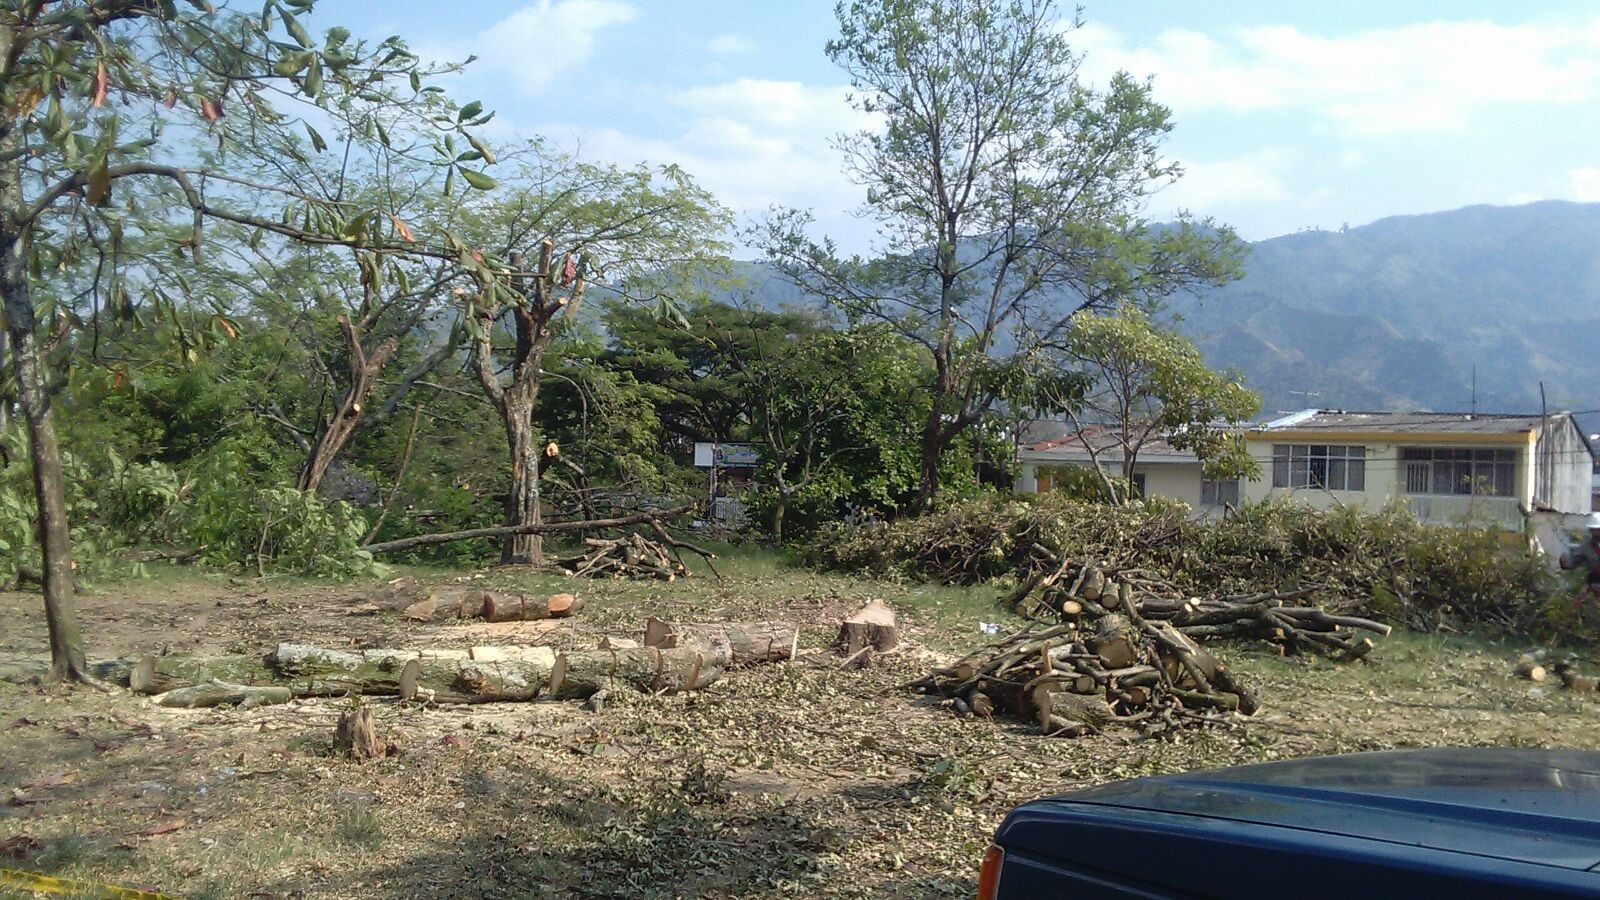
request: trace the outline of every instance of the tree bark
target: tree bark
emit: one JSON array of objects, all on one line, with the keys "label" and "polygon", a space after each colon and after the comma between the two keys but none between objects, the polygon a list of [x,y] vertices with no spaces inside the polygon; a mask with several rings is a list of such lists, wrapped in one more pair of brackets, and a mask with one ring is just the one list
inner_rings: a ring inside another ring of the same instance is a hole
[{"label": "tree bark", "polygon": [[[514,385],[508,392],[502,411],[511,467],[511,480],[505,504],[506,526],[514,528],[527,525],[538,526],[542,521],[540,501],[538,437],[532,420],[538,386],[535,382],[531,387]],[[504,539],[501,564],[543,565],[542,536],[536,532],[511,532]]]},{"label": "tree bark", "polygon": [[357,430],[365,404],[379,373],[398,348],[398,338],[391,336],[380,342],[370,355],[363,349],[360,334],[347,315],[340,315],[338,323],[347,345],[350,384],[340,404],[315,437],[297,482],[297,487],[303,491],[315,491],[340,452]]},{"label": "tree bark", "polygon": [[[14,156],[0,171],[0,283],[19,404],[28,437],[38,517],[37,532],[43,559],[43,595],[52,656],[51,679],[84,680],[88,677],[83,640],[77,621],[72,573],[71,548],[63,469],[36,332],[35,313],[28,276],[28,226],[15,223],[11,213],[24,208],[19,136],[13,119],[0,124],[0,152]],[[0,29],[0,52],[9,48],[12,37],[9,29]]]},{"label": "tree bark", "polygon": [[715,681],[728,663],[730,654],[728,645],[723,643],[717,646],[703,649],[685,647],[673,649],[646,648],[564,652],[558,655],[550,677],[550,695],[556,699],[586,699],[601,691],[627,690],[674,693],[700,689]]}]

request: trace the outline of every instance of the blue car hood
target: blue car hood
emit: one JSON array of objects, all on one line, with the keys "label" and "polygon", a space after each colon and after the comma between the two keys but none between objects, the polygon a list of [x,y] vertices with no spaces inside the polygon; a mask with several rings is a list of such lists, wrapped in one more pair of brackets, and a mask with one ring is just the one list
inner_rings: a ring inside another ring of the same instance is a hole
[{"label": "blue car hood", "polygon": [[1600,867],[1600,753],[1509,749],[1438,749],[1380,752],[1269,763],[1214,771],[1152,777],[1111,784],[1023,805],[1002,826],[996,838],[1003,845],[1061,858],[1060,824],[1069,819],[1088,826],[1097,818],[1109,825],[1141,819],[1204,832],[1207,821],[1232,829],[1239,825],[1285,830],[1309,838],[1324,834],[1402,848],[1421,848],[1572,870]]}]

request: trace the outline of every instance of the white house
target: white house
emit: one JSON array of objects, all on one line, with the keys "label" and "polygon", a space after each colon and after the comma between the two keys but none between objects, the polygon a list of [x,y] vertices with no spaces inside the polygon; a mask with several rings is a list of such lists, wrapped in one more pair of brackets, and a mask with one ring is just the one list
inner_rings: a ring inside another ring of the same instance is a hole
[{"label": "white house", "polygon": [[[1373,512],[1394,501],[1402,502],[1422,521],[1443,524],[1471,524],[1522,533],[1535,513],[1576,515],[1591,510],[1595,458],[1592,446],[1570,415],[1357,412],[1306,410],[1243,430],[1246,446],[1261,470],[1261,478],[1242,482],[1207,482],[1196,457],[1162,444],[1137,456],[1135,482],[1148,495],[1183,499],[1202,514],[1213,514],[1230,502],[1258,502],[1272,496],[1287,496],[1315,506],[1353,506]],[[1023,491],[1047,490],[1059,465],[1089,465],[1085,439],[1096,448],[1111,442],[1109,434],[1086,431],[1019,450],[1022,473],[1016,487]],[[1102,465],[1120,467],[1119,452],[1100,453]]]}]

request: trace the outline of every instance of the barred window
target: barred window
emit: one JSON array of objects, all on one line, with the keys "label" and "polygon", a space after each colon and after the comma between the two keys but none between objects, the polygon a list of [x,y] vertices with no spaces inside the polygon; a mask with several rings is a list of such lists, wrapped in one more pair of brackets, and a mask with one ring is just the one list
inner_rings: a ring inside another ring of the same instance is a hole
[{"label": "barred window", "polygon": [[1235,507],[1239,505],[1240,484],[1238,479],[1202,479],[1201,486],[1201,505],[1230,505]]},{"label": "barred window", "polygon": [[1365,471],[1365,447],[1332,445],[1280,445],[1273,446],[1272,485],[1279,488],[1315,488],[1342,491],[1364,491]]},{"label": "barred window", "polygon": [[1517,461],[1516,451],[1507,449],[1426,447],[1401,449],[1406,491],[1411,494],[1503,496],[1513,496]]}]

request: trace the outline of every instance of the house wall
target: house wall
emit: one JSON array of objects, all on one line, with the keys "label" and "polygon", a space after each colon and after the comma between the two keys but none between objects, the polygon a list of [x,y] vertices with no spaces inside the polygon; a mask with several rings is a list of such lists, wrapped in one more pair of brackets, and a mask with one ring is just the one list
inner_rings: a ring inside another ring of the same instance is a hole
[{"label": "house wall", "polygon": [[[1302,433],[1287,429],[1282,432],[1246,436],[1246,446],[1262,471],[1262,477],[1241,485],[1241,500],[1255,504],[1271,497],[1292,496],[1294,500],[1317,508],[1352,507],[1375,513],[1396,500],[1406,503],[1421,519],[1441,524],[1459,524],[1466,521],[1499,527],[1511,531],[1521,531],[1522,511],[1528,509],[1535,485],[1535,472],[1529,464],[1532,435],[1408,435],[1403,441],[1362,439],[1358,436]],[[1514,498],[1489,497],[1413,495],[1406,492],[1402,449],[1417,446],[1489,447],[1518,450]],[[1322,444],[1365,447],[1365,475],[1363,491],[1332,491],[1320,488],[1272,488],[1272,457],[1274,444]]]},{"label": "house wall", "polygon": [[1577,513],[1589,510],[1592,504],[1593,459],[1574,421],[1569,417],[1563,417],[1541,432],[1535,447],[1536,462],[1531,494],[1537,506],[1563,513]]},{"label": "house wall", "polygon": [[[1146,496],[1180,500],[1206,515],[1221,514],[1221,506],[1202,506],[1201,498],[1202,465],[1196,463],[1169,463],[1135,464],[1135,474],[1144,476]],[[1024,462],[1015,486],[1019,492],[1048,492],[1054,484],[1053,471],[1073,467],[1090,468],[1090,463],[1067,460],[1047,462]]]}]

